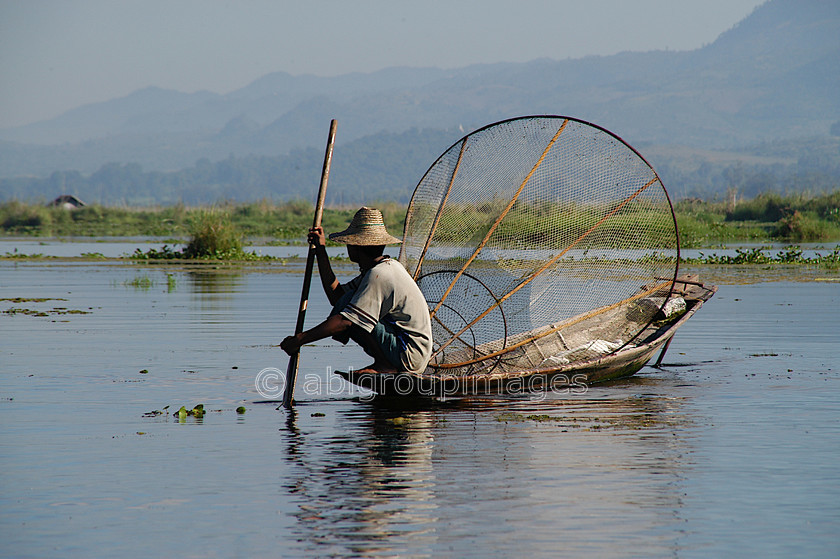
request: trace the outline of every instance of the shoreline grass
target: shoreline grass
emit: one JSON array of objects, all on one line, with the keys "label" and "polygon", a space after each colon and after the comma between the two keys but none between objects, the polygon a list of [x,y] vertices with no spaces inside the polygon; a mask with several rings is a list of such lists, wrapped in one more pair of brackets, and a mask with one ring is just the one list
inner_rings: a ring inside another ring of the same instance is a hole
[{"label": "shoreline grass", "polygon": [[735,242],[780,242],[795,243],[840,241],[840,188],[832,192],[816,196],[810,196],[803,193],[785,196],[773,192],[760,194],[754,198],[732,202],[706,202],[698,200],[682,200],[673,205],[680,234],[680,240],[682,248],[699,248]]},{"label": "shoreline grass", "polygon": [[[94,205],[72,210],[15,201],[0,203],[0,236],[36,238],[75,237],[158,237],[187,240],[185,248],[179,251],[166,247],[161,251],[136,252],[131,258],[151,260],[176,259],[248,260],[265,258],[243,250],[247,238],[269,239],[268,244],[296,243],[305,238],[314,210],[310,202],[301,200],[279,203],[264,201],[244,204],[225,203],[209,207],[187,207],[182,204],[158,207],[107,207]],[[775,193],[764,193],[752,199],[733,202],[683,200],[674,204],[682,249],[715,247],[741,243],[775,243],[840,242],[840,189],[830,193],[813,196],[798,194],[785,196]],[[353,208],[325,208],[322,224],[328,232],[344,229],[357,209]],[[397,234],[402,232],[405,216],[405,206],[392,202],[372,205],[382,210],[387,228]],[[513,238],[521,228],[524,236],[540,225],[526,220],[513,220],[507,224],[506,234]],[[6,254],[5,258],[20,258],[26,255]],[[741,260],[757,259],[759,256],[742,256]],[[645,216],[629,216],[640,219]]]},{"label": "shoreline grass", "polygon": [[[0,236],[43,237],[154,237],[187,238],[192,234],[192,224],[201,221],[206,214],[224,214],[242,238],[268,238],[289,240],[304,238],[312,223],[314,207],[310,202],[298,200],[282,203],[264,201],[240,204],[228,203],[206,206],[188,207],[184,205],[139,207],[116,207],[92,205],[72,210],[13,200],[0,204]],[[326,231],[337,231],[345,228],[358,208],[326,208],[321,221]],[[382,211],[388,229],[402,232],[406,206],[392,202],[372,205]]]}]

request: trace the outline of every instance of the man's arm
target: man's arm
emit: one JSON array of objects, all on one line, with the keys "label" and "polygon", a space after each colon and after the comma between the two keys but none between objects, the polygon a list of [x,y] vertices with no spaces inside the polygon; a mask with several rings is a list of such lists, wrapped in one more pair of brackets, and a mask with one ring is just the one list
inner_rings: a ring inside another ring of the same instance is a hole
[{"label": "man's arm", "polygon": [[326,251],[325,242],[325,236],[322,227],[311,228],[308,236],[308,240],[310,244],[315,246],[315,254],[318,264],[319,274],[324,291],[331,305],[335,305],[342,294],[339,283],[333,271]]},{"label": "man's arm", "polygon": [[299,351],[300,347],[306,344],[326,338],[342,332],[351,326],[352,322],[339,313],[331,316],[322,323],[311,329],[295,335],[286,337],[281,343],[280,346],[287,354],[292,355]]}]

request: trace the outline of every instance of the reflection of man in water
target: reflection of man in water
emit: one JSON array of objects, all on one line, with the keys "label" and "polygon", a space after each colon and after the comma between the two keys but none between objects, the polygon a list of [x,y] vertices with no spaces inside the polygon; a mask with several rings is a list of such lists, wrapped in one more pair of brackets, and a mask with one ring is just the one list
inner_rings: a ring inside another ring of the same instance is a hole
[{"label": "reflection of man in water", "polygon": [[363,207],[355,214],[349,227],[344,231],[330,235],[331,240],[346,243],[349,259],[360,266],[361,273],[347,284],[340,284],[332,270],[326,250],[324,233],[321,227],[312,228],[307,239],[315,247],[321,281],[328,299],[334,307],[330,316],[320,324],[302,333],[286,337],[279,346],[291,356],[304,344],[331,337],[343,343],[352,338],[376,361],[369,367],[381,371],[401,371],[420,372],[424,370],[430,357],[432,346],[432,335],[428,307],[423,295],[412,278],[400,263],[382,254],[386,245],[402,242],[387,232],[380,210]]}]

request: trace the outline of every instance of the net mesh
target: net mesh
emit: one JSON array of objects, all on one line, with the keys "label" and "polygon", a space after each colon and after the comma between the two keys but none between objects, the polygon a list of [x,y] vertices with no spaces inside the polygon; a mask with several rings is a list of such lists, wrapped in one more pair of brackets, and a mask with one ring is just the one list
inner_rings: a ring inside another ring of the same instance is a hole
[{"label": "net mesh", "polygon": [[648,294],[662,295],[676,276],[679,252],[675,219],[668,195],[652,167],[623,140],[596,126],[569,117],[525,117],[501,122],[471,133],[448,149],[429,169],[417,187],[408,208],[400,260],[417,281],[428,302],[433,324],[434,353],[426,373],[440,376],[508,372],[571,363],[610,353],[629,343],[652,321],[662,305],[649,305]]}]

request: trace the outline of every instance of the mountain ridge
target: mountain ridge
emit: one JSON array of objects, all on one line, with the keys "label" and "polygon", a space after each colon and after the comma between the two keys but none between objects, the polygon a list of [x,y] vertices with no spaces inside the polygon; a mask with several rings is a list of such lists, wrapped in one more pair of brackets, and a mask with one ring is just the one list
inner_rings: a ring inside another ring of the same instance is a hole
[{"label": "mountain ridge", "polygon": [[[711,43],[691,51],[624,52],[613,55],[560,60],[542,58],[523,63],[478,64],[452,70],[394,67],[367,74],[355,73],[332,77],[271,73],[225,95],[208,92],[183,93],[149,86],[120,99],[80,107],[48,121],[0,131],[0,177],[43,177],[70,169],[91,174],[110,162],[135,163],[152,173],[189,169],[197,160],[222,161],[232,157],[284,157],[312,148],[322,149],[324,128],[331,118],[339,119],[338,149],[369,138],[398,138],[411,129],[449,131],[460,128],[466,132],[498,120],[524,115],[557,114],[572,116],[603,126],[637,146],[685,146],[696,151],[735,150],[747,145],[827,135],[840,115],[840,2],[769,0]],[[21,143],[27,137],[41,141],[41,145]],[[378,141],[366,141],[359,145],[377,145]],[[368,160],[375,154],[358,154]]]}]

